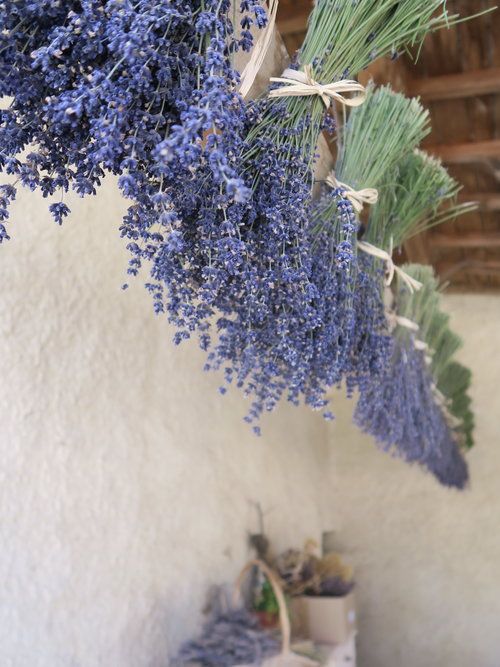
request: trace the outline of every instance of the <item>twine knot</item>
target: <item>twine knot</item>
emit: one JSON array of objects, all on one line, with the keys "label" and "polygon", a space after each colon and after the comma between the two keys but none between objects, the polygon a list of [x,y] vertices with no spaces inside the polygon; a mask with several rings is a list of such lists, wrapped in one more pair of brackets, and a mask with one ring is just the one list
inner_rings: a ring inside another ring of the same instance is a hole
[{"label": "twine knot", "polygon": [[345,196],[352,204],[355,210],[358,214],[362,212],[365,204],[370,205],[375,205],[378,200],[378,191],[373,188],[367,188],[357,191],[350,186],[342,182],[337,179],[333,171],[326,179],[327,184],[334,189],[339,189],[343,192]]},{"label": "twine knot", "polygon": [[[322,84],[314,80],[312,66],[306,64],[302,70],[285,69],[281,77],[271,77],[270,82],[283,84],[269,93],[269,98],[276,98],[294,96],[319,96],[328,110],[333,99],[345,106],[357,107],[364,103],[366,96],[366,91],[363,85],[353,80],[342,80],[328,84]],[[345,93],[352,95],[345,97]]]},{"label": "twine knot", "polygon": [[419,290],[423,287],[422,283],[411,276],[398,266],[394,262],[392,258],[392,238],[391,241],[391,249],[390,253],[367,242],[362,241],[358,241],[358,248],[362,251],[385,262],[387,275],[386,284],[391,285],[396,274],[405,282],[411,294]]},{"label": "twine knot", "polygon": [[393,312],[387,312],[386,315],[389,322],[392,328],[399,326],[407,329],[415,333],[417,333],[420,329],[419,325],[415,322],[403,316],[398,315]]}]

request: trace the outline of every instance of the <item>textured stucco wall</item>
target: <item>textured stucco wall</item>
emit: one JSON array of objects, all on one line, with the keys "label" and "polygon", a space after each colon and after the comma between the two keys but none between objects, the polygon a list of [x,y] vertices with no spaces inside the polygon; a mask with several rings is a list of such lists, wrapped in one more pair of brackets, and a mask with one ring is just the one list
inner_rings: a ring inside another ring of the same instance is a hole
[{"label": "textured stucco wall", "polygon": [[256,529],[256,516],[248,500],[258,500],[270,511],[266,521],[277,548],[295,545],[327,528],[336,528],[339,542],[356,565],[359,583],[361,667],[498,667],[500,660],[500,496],[497,477],[500,468],[499,407],[500,363],[496,349],[500,319],[499,298],[455,295],[446,300],[456,326],[467,342],[461,357],[475,370],[474,396],[478,415],[477,450],[471,453],[472,490],[462,495],[440,489],[432,479],[382,454],[350,425],[350,402],[336,400],[337,421],[327,429],[319,418],[287,407],[266,420],[264,438],[253,438],[241,423],[245,402],[238,396],[219,397],[216,377],[201,373],[202,356],[194,345],[174,350],[166,323],[152,316],[149,299],[138,284],[125,293],[120,290],[127,256],[116,230],[124,206],[110,181],[96,199],[74,202],[74,213],[61,230],[50,221],[43,201],[24,193],[13,210],[12,241],[0,250],[0,449],[0,667],[164,667],[179,640],[194,632],[209,584],[232,579],[246,556],[246,531]]},{"label": "textured stucco wall", "polygon": [[471,489],[462,494],[441,489],[433,479],[378,451],[370,439],[356,432],[351,424],[351,405],[341,400],[337,406],[338,419],[329,431],[337,467],[337,505],[341,518],[337,539],[349,555],[357,570],[360,617],[359,651],[360,667],[498,667],[500,663],[500,357],[498,349],[500,326],[500,298],[493,296],[455,295],[446,297],[446,306],[455,328],[466,340],[460,356],[475,372],[473,395],[477,417],[477,448],[468,455],[472,479]]},{"label": "textured stucco wall", "polygon": [[178,349],[170,343],[172,332],[163,320],[154,318],[149,298],[139,283],[126,292],[121,291],[127,255],[117,231],[124,205],[110,180],[96,198],[74,202],[74,213],[61,230],[50,220],[44,201],[23,192],[13,211],[12,240],[0,250],[0,510],[0,667],[165,667],[178,641],[194,632],[209,584],[232,580],[247,556],[247,531],[257,529],[256,513],[248,501],[260,501],[270,512],[265,521],[278,549],[297,543],[335,525],[332,460],[323,420],[306,412],[286,408],[265,421],[264,438],[255,438],[241,421],[247,404],[237,395],[219,396],[216,377],[201,372],[203,357],[194,344]]}]

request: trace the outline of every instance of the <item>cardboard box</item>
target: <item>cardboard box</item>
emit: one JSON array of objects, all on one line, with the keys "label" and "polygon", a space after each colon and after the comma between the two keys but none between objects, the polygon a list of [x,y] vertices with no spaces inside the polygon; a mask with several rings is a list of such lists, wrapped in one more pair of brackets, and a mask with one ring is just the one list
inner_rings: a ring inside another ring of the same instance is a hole
[{"label": "cardboard box", "polygon": [[354,593],[350,592],[347,596],[338,598],[330,597],[323,597],[303,596],[293,599],[291,606],[294,632],[315,642],[329,644],[342,644],[350,639],[357,629],[356,618],[355,600]]}]

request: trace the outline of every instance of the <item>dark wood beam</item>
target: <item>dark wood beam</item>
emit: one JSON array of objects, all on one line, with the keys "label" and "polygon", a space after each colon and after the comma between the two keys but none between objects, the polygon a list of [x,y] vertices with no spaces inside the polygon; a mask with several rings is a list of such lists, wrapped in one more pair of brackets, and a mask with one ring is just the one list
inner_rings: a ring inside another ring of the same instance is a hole
[{"label": "dark wood beam", "polygon": [[489,68],[457,74],[440,76],[410,81],[408,86],[409,94],[413,96],[419,96],[425,101],[449,100],[496,93],[500,92],[500,68]]},{"label": "dark wood beam", "polygon": [[500,158],[500,140],[491,140],[489,141],[473,142],[445,145],[437,145],[426,147],[426,151],[440,158],[445,162],[449,164],[470,164],[490,158]]},{"label": "dark wood beam", "polygon": [[277,26],[280,33],[283,37],[294,33],[305,32],[310,11],[299,10],[294,12],[287,11],[285,12],[280,10],[277,19]]},{"label": "dark wood beam", "polygon": [[487,212],[495,212],[500,211],[500,193],[488,192],[461,192],[458,198],[460,203],[476,202],[480,211]]},{"label": "dark wood beam", "polygon": [[451,279],[459,273],[465,273],[470,276],[471,275],[486,277],[493,277],[497,278],[500,273],[500,261],[485,261],[465,260],[465,261],[453,264],[448,263],[439,264],[437,268],[438,273],[442,282],[445,282]]},{"label": "dark wood beam", "polygon": [[467,248],[471,249],[476,248],[500,248],[500,232],[498,233],[474,233],[463,235],[434,234],[429,236],[429,245],[432,249],[436,248],[443,249]]},{"label": "dark wood beam", "polygon": [[428,237],[427,232],[413,237],[404,244],[404,248],[409,261],[414,263],[425,264],[430,264],[430,255],[427,241]]}]

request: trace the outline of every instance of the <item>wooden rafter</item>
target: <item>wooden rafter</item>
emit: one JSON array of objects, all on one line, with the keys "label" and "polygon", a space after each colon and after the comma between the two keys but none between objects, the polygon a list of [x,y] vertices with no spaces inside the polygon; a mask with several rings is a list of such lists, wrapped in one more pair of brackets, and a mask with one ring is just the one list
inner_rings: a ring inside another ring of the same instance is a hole
[{"label": "wooden rafter", "polygon": [[277,23],[280,34],[285,37],[291,34],[302,32],[305,30],[309,13],[300,12],[294,15],[285,16],[278,19]]},{"label": "wooden rafter", "polygon": [[471,233],[463,235],[435,234],[429,237],[429,247],[432,249],[436,248],[443,249],[447,249],[462,248],[466,249],[481,248],[500,248],[500,232],[498,233]]},{"label": "wooden rafter", "polygon": [[500,261],[485,261],[465,260],[465,261],[452,264],[440,264],[438,268],[439,275],[442,281],[445,282],[462,272],[471,275],[487,277],[500,273]]},{"label": "wooden rafter", "polygon": [[500,193],[476,192],[461,192],[459,195],[459,200],[461,203],[472,202],[476,202],[480,211],[487,212],[496,212],[500,211]]},{"label": "wooden rafter", "polygon": [[449,164],[470,164],[490,158],[500,158],[500,140],[495,140],[445,145],[436,145],[425,148],[428,152],[439,157],[445,162]]},{"label": "wooden rafter", "polygon": [[425,101],[434,101],[464,98],[496,93],[500,92],[500,68],[487,68],[458,74],[439,76],[410,81],[408,86],[409,94],[413,96],[419,96]]},{"label": "wooden rafter", "polygon": [[427,242],[428,235],[425,233],[413,237],[405,243],[404,248],[409,261],[414,263],[429,264],[430,262],[430,255]]}]

